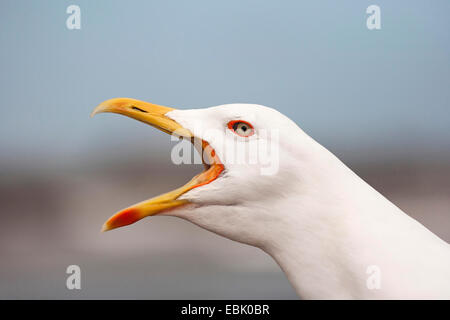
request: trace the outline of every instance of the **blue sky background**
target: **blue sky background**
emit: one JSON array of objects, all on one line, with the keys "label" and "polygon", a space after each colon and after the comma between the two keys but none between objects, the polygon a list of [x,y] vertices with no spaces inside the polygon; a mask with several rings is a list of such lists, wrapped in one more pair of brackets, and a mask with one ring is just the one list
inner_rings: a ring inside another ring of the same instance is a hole
[{"label": "blue sky background", "polygon": [[[113,97],[126,96],[180,108],[195,108],[237,102],[258,103],[276,108],[297,122],[307,133],[343,158],[382,159],[399,156],[431,159],[450,149],[450,36],[450,1],[109,1],[4,1],[0,2],[0,84],[1,90],[0,163],[3,167],[27,165],[41,166],[79,162],[92,157],[136,152],[140,146],[158,146],[166,159],[169,153],[168,137],[134,121],[113,115],[103,115],[90,120],[89,113],[99,102]],[[374,3],[381,7],[382,30],[370,31],[366,28],[366,7]],[[81,7],[82,30],[69,31],[66,27],[66,7],[74,3]]]},{"label": "blue sky background", "polygon": [[[269,1],[259,0],[120,1],[108,0],[0,0],[0,208],[0,298],[59,299],[97,298],[158,299],[267,299],[298,298],[275,262],[260,250],[225,239],[180,219],[161,217],[143,220],[128,228],[100,235],[99,228],[110,215],[120,209],[178,187],[191,179],[202,166],[177,166],[169,161],[172,144],[168,135],[139,122],[116,115],[102,114],[92,119],[88,116],[96,105],[107,98],[126,96],[180,108],[199,108],[234,102],[258,103],[276,108],[294,120],[311,136],[333,152],[386,197],[446,241],[450,241],[450,115],[450,1],[380,0]],[[66,291],[66,267],[77,263],[82,269],[82,291]],[[366,8],[373,3],[381,7],[381,30],[369,31],[366,27]],[[81,7],[81,30],[68,31],[66,8],[73,3]]]}]

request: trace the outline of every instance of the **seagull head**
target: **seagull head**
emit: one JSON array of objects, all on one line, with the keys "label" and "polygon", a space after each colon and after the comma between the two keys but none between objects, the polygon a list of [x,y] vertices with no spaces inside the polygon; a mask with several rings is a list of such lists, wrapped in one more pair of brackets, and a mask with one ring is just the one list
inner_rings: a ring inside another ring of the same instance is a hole
[{"label": "seagull head", "polygon": [[308,159],[312,162],[311,152],[315,146],[312,140],[290,119],[272,108],[253,104],[229,104],[200,109],[180,110],[128,98],[116,98],[103,102],[93,110],[92,115],[107,112],[121,114],[143,122],[174,136],[190,140],[201,156],[205,169],[181,187],[131,206],[118,212],[106,221],[102,230],[106,231],[132,224],[145,217],[157,215],[169,215],[183,218],[211,231],[236,241],[262,247],[270,238],[272,228],[283,223],[288,223],[289,199],[294,196],[307,178],[298,174],[307,166]]},{"label": "seagull head", "polygon": [[[442,275],[449,270],[449,262],[442,258],[449,252],[446,244],[379,194],[326,149],[307,135],[291,120],[274,109],[255,104],[229,104],[202,109],[180,110],[128,98],[118,98],[104,101],[93,111],[93,115],[104,112],[118,113],[146,123],[176,137],[190,140],[201,156],[205,169],[181,187],[119,211],[104,223],[103,232],[132,224],[145,217],[157,215],[169,215],[179,217],[227,238],[260,248],[274,258],[285,273],[299,295],[305,298],[363,298],[424,297],[443,297],[449,293],[442,285]],[[383,290],[369,289],[368,267],[383,268]],[[172,161],[178,164],[179,149],[174,148],[171,153]],[[432,279],[426,275],[431,273],[441,275]],[[419,286],[410,279],[421,279]]]}]

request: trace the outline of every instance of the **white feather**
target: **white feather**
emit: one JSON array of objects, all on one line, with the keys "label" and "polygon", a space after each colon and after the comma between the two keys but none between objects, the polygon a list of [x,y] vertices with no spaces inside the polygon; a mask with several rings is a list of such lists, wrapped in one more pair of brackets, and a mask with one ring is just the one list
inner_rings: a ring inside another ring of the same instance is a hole
[{"label": "white feather", "polygon": [[[190,191],[182,196],[195,204],[168,213],[188,220],[204,228],[233,240],[259,247],[273,257],[283,270],[301,298],[320,299],[330,298],[381,299],[411,299],[426,298],[450,299],[450,246],[416,221],[403,212],[356,175],[331,153],[308,136],[292,121],[275,110],[263,106],[243,104],[233,104],[204,109],[171,111],[166,115],[192,131],[195,135],[208,141],[222,160],[227,157],[222,144],[233,136],[226,129],[226,124],[232,120],[244,120],[250,122],[256,129],[279,130],[279,171],[274,175],[260,175],[261,163],[225,164],[225,171],[219,178],[208,184]],[[371,265],[378,266],[380,273],[380,288],[370,289],[367,285],[369,274],[365,273]],[[249,140],[241,139],[237,143],[246,144]],[[216,130],[213,135],[207,133]],[[252,139],[264,139],[257,136]]]}]

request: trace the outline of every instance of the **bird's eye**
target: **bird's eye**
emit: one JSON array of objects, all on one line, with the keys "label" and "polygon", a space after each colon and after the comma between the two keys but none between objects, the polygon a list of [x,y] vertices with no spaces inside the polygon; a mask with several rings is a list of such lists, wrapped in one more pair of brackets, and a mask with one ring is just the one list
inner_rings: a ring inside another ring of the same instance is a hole
[{"label": "bird's eye", "polygon": [[249,123],[245,121],[240,120],[236,120],[234,121],[230,121],[228,124],[228,128],[238,135],[244,137],[248,137],[254,134],[254,130],[253,126]]}]

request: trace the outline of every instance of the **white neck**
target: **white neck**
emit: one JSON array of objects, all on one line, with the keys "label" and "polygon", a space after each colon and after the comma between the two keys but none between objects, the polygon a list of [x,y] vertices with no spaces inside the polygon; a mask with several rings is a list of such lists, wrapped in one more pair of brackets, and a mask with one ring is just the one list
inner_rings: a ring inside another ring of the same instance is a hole
[{"label": "white neck", "polygon": [[[275,259],[285,273],[301,298],[312,299],[330,299],[425,298],[450,298],[450,246],[413,219],[408,216],[372,188],[331,154],[324,162],[324,166],[310,176],[302,176],[309,185],[308,191],[283,204],[277,203],[277,211],[288,213],[283,216],[283,221],[274,230],[273,235],[261,248]],[[316,164],[320,168],[320,160]]]},{"label": "white neck", "polygon": [[[260,247],[275,259],[285,273],[300,297],[313,299],[338,298],[372,299],[379,298],[450,298],[450,246],[403,212],[362,180],[333,155],[310,138],[300,141],[307,153],[295,153],[296,145],[280,158],[282,170],[271,180],[257,176],[236,187],[233,177],[226,176],[219,180],[220,188],[211,184],[204,187],[207,191],[196,189],[186,194],[191,202],[201,202],[201,205],[194,205],[188,210],[175,210],[169,213],[186,219],[204,228],[233,240]],[[217,195],[214,199],[204,198],[208,195]],[[237,195],[236,188],[242,193]],[[236,197],[241,200],[234,203]]]}]

